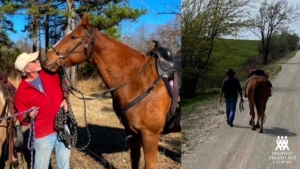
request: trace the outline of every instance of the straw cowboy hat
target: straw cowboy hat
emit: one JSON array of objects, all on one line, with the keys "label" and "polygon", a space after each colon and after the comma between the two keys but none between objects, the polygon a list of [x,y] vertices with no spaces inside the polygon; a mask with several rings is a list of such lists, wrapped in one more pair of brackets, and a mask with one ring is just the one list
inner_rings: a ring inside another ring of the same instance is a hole
[{"label": "straw cowboy hat", "polygon": [[18,56],[15,62],[15,68],[20,71],[23,71],[26,66],[28,63],[33,61],[37,59],[39,55],[39,51],[32,53],[23,53]]}]

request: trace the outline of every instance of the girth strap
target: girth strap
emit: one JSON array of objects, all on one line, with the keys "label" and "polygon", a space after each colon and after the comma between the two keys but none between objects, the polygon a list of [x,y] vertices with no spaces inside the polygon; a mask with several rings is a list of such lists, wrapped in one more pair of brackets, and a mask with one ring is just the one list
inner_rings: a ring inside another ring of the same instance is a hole
[{"label": "girth strap", "polygon": [[126,112],[128,110],[144,98],[149,94],[150,94],[150,92],[154,90],[154,89],[158,83],[162,78],[159,76],[155,81],[147,90],[147,91],[135,99],[130,103],[122,109],[122,114],[123,116]]}]

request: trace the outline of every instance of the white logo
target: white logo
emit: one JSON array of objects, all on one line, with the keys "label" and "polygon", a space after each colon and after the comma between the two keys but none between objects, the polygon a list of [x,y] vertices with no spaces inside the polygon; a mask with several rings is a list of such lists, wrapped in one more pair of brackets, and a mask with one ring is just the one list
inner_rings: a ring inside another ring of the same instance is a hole
[{"label": "white logo", "polygon": [[277,140],[276,143],[277,141],[277,146],[275,150],[276,152],[279,148],[279,150],[284,151],[285,149],[289,150],[288,143],[288,141],[287,136],[283,137],[284,136],[279,137],[281,136],[278,136]]},{"label": "white logo", "polygon": [[[269,155],[269,159],[275,164],[292,164],[292,160],[293,161],[297,159],[296,156],[292,150],[291,152],[288,146],[289,141],[288,140],[287,136],[278,136],[276,141],[277,145],[277,146],[273,152]],[[279,150],[281,151],[278,151]]]}]

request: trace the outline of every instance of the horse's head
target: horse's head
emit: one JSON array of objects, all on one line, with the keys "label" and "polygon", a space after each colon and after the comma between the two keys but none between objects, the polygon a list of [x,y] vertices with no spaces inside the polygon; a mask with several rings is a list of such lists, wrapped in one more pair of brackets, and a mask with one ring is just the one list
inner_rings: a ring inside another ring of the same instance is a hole
[{"label": "horse's head", "polygon": [[95,37],[97,30],[91,26],[87,13],[85,13],[82,19],[83,20],[79,19],[77,27],[73,31],[69,33],[64,37],[46,53],[44,58],[42,58],[42,63],[43,67],[53,72],[57,71],[60,66],[69,67],[74,65],[79,64],[90,59],[91,54]]}]

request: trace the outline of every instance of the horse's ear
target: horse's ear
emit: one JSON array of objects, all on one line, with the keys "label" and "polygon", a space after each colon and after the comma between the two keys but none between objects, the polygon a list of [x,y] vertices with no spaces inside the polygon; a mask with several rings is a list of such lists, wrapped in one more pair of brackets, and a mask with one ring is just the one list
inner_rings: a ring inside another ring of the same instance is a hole
[{"label": "horse's ear", "polygon": [[82,18],[82,26],[84,26],[86,28],[90,28],[91,26],[88,16],[88,14],[89,13],[85,12]]},{"label": "horse's ear", "polygon": [[79,17],[77,25],[81,25],[82,23],[82,21],[80,17]]}]

